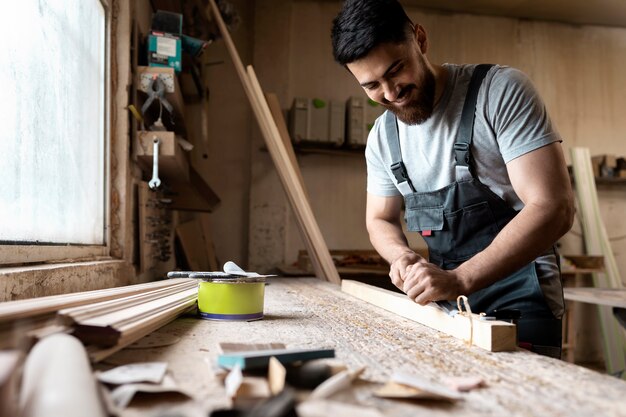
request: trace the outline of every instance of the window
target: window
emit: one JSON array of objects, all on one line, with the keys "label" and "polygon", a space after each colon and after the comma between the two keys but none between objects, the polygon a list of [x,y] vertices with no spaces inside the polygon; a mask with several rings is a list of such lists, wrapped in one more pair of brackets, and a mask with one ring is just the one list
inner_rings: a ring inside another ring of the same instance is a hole
[{"label": "window", "polygon": [[0,83],[2,90],[0,98],[0,264],[32,262],[107,254],[108,196],[108,30],[107,6],[99,0],[21,0],[0,5]]}]

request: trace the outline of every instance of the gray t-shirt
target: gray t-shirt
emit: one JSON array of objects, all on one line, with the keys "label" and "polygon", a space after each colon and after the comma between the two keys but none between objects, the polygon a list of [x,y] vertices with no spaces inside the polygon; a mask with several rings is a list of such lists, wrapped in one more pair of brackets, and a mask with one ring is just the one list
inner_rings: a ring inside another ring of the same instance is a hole
[{"label": "gray t-shirt", "polygon": [[[473,141],[471,150],[478,179],[515,209],[519,210],[524,206],[512,187],[506,168],[506,163],[533,150],[561,140],[550,120],[543,103],[531,82],[521,71],[509,67],[495,66],[490,69],[482,83],[477,99]],[[404,164],[414,187],[419,192],[435,191],[455,181],[455,161],[453,148],[468,85],[475,65],[462,65],[444,64],[447,74],[445,89],[430,118],[422,124],[410,126],[398,121],[400,145]],[[367,191],[371,194],[381,196],[395,196],[408,192],[403,187],[399,188],[390,167],[392,162],[383,121],[383,117],[379,117],[370,132],[365,153],[367,165]],[[562,290],[555,257],[551,252],[537,259],[537,274],[546,299],[555,316],[560,317],[563,312]]]}]

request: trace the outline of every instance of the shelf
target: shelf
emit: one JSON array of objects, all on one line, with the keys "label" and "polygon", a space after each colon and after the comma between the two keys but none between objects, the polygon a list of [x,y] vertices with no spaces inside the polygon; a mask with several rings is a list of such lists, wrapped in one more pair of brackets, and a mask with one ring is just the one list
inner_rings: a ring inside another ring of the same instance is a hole
[{"label": "shelf", "polygon": [[596,177],[595,180],[596,184],[601,185],[626,185],[626,178],[614,177]]},{"label": "shelf", "polygon": [[[326,155],[344,157],[364,157],[364,148],[352,148],[340,147],[334,148],[309,145],[296,144],[292,144],[293,147],[296,154],[305,155],[317,154],[320,155]],[[260,151],[267,152],[267,148],[262,146]]]}]

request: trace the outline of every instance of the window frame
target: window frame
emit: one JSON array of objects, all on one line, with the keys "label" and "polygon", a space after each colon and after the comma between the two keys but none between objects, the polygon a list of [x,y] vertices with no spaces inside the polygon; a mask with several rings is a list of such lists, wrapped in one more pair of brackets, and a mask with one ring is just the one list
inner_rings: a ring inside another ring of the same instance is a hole
[{"label": "window frame", "polygon": [[112,137],[111,114],[111,74],[112,70],[111,49],[111,37],[112,13],[110,0],[98,0],[104,10],[104,43],[104,64],[105,68],[104,87],[104,165],[104,244],[83,245],[77,244],[34,244],[30,243],[22,244],[18,242],[9,244],[5,243],[0,244],[0,268],[13,265],[17,265],[48,262],[56,262],[72,260],[89,260],[109,257],[111,248],[111,206],[110,202],[111,188],[111,143]]}]

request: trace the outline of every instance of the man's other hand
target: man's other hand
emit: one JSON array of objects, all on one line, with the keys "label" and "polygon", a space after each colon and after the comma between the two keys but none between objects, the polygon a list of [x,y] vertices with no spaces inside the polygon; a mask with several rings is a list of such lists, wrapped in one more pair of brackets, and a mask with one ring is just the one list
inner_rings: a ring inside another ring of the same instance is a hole
[{"label": "man's other hand", "polygon": [[422,259],[421,261],[408,266],[404,275],[402,291],[406,293],[409,298],[421,305],[425,305],[432,301],[447,300],[455,300],[459,295],[464,294],[461,283],[454,271],[450,271],[444,270],[437,266]]},{"label": "man's other hand", "polygon": [[401,290],[403,290],[405,277],[407,276],[407,272],[409,267],[420,261],[423,261],[423,258],[412,251],[406,251],[399,256],[391,263],[390,267],[390,271],[389,275],[393,284]]}]

